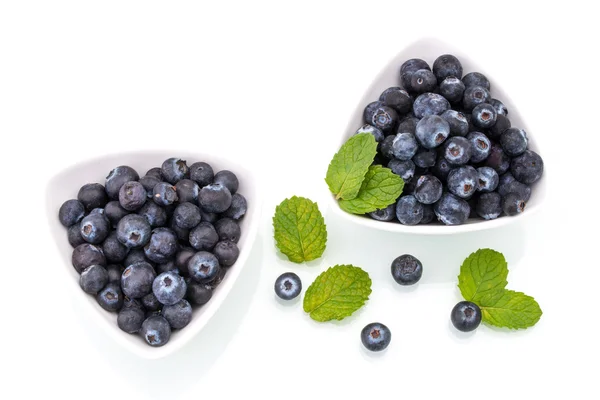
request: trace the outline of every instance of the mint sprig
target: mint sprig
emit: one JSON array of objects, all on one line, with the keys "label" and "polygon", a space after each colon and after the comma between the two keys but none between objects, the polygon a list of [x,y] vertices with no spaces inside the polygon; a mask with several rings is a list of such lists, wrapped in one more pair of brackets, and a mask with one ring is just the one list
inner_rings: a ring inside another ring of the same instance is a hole
[{"label": "mint sprig", "polygon": [[400,176],[393,173],[390,169],[377,165],[371,165],[365,176],[360,189],[356,197],[350,200],[340,200],[339,204],[342,209],[350,213],[357,214],[365,214],[376,210],[385,208],[391,204],[395,203],[402,191],[404,183]]}]

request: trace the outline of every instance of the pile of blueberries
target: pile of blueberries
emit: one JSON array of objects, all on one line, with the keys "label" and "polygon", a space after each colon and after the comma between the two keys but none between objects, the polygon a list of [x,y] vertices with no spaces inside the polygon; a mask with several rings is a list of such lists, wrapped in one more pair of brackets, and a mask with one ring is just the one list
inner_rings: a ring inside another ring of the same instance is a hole
[{"label": "pile of blueberries", "polygon": [[118,166],[110,172],[104,185],[97,183],[86,184],[80,188],[76,199],[69,199],[59,209],[59,220],[68,230],[68,241],[73,247],[72,264],[80,276],[79,282],[83,291],[95,296],[98,303],[105,310],[118,313],[117,322],[120,329],[130,334],[139,333],[150,346],[163,346],[169,341],[172,330],[181,329],[188,325],[192,318],[192,307],[206,304],[230,267],[235,263],[239,255],[238,241],[241,234],[239,222],[247,210],[247,200],[238,191],[239,181],[233,172],[224,169],[215,174],[212,167],[204,162],[196,162],[188,167],[186,161],[179,158],[168,158],[160,167],[152,168],[142,177],[130,166]]},{"label": "pile of blueberries", "polygon": [[356,133],[371,133],[378,142],[378,154],[374,163],[385,165],[405,180],[405,187],[397,203],[369,214],[372,218],[382,221],[398,221],[405,225],[428,224],[437,219],[447,225],[464,224],[469,217],[490,220],[506,215],[511,216],[521,213],[530,197],[532,184],[539,180],[543,172],[543,161],[538,154],[528,149],[528,139],[525,130],[511,126],[507,108],[500,100],[490,97],[490,81],[482,73],[472,72],[463,76],[463,66],[454,55],[445,54],[436,59],[432,68],[422,59],[411,59],[402,64],[400,71],[401,87],[390,87],[381,94],[379,100],[366,105],[363,116],[365,124]]}]

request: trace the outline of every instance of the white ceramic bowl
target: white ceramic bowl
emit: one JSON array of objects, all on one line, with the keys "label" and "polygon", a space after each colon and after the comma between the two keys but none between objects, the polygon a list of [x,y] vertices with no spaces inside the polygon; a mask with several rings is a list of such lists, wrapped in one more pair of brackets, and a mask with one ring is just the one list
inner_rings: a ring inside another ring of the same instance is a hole
[{"label": "white ceramic bowl", "polygon": [[[161,152],[144,152],[122,153],[91,160],[69,167],[52,178],[47,186],[47,212],[51,231],[61,256],[61,265],[56,266],[64,276],[67,285],[74,290],[87,311],[87,315],[96,321],[99,326],[118,343],[139,356],[150,359],[161,358],[181,348],[196,335],[219,308],[226,297],[231,290],[247,259],[256,236],[260,217],[261,203],[256,176],[246,168],[223,158],[208,154],[159,151]],[[141,336],[134,334],[128,334],[120,330],[117,325],[117,314],[105,311],[98,305],[94,296],[84,293],[79,286],[79,275],[71,264],[72,248],[68,242],[66,228],[61,225],[58,219],[58,210],[64,201],[77,197],[78,190],[83,184],[96,182],[103,184],[108,173],[115,167],[121,165],[130,165],[142,176],[150,168],[161,165],[164,160],[175,156],[180,157],[187,161],[189,166],[192,162],[203,161],[209,163],[215,171],[227,169],[235,173],[240,180],[239,192],[245,196],[248,202],[248,212],[240,222],[242,234],[238,243],[240,254],[235,264],[230,267],[221,284],[216,288],[210,301],[204,306],[194,308],[192,322],[182,330],[173,332],[169,341],[165,346],[153,348],[147,345]]]},{"label": "white ceramic bowl", "polygon": [[[524,118],[519,114],[519,108],[514,105],[510,98],[502,89],[501,85],[493,77],[486,73],[485,66],[478,66],[471,57],[460,50],[440,40],[431,38],[426,38],[417,41],[408,46],[393,58],[382,70],[368,89],[358,104],[340,141],[339,146],[346,142],[363,124],[363,109],[371,102],[378,100],[381,93],[386,89],[393,86],[401,86],[399,70],[403,62],[412,58],[420,58],[426,60],[431,67],[435,59],[442,54],[453,54],[461,61],[463,68],[463,75],[475,71],[483,73],[490,80],[492,97],[501,100],[507,107],[509,111],[508,116],[513,127],[525,129],[529,139],[529,148],[543,156],[535,139],[536,133],[529,130]],[[527,204],[524,212],[518,216],[511,217],[503,216],[494,220],[470,219],[463,225],[446,226],[440,223],[411,226],[403,225],[397,222],[385,222],[374,220],[367,216],[356,215],[345,212],[338,205],[334,195],[329,196],[330,206],[336,214],[356,224],[387,231],[429,235],[455,234],[461,232],[469,232],[490,229],[512,223],[536,212],[540,208],[546,193],[545,183],[546,169],[541,179],[533,185],[531,197]]]}]

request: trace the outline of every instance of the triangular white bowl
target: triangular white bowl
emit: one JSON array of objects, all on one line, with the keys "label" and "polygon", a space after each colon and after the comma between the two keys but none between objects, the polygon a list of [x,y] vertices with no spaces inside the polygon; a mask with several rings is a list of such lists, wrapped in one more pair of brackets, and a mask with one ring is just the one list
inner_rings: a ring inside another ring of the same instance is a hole
[{"label": "triangular white bowl", "polygon": [[[206,324],[219,308],[231,290],[249,255],[257,233],[262,205],[256,176],[248,169],[236,163],[221,157],[203,153],[155,151],[157,152],[142,152],[120,153],[86,161],[72,166],[55,175],[49,182],[46,195],[47,211],[51,234],[57,245],[61,257],[60,262],[56,267],[64,277],[67,285],[76,291],[87,312],[87,316],[95,320],[96,324],[118,343],[139,356],[150,359],[165,357],[179,349],[192,339]],[[98,305],[94,296],[84,293],[78,285],[79,274],[75,270],[71,262],[72,248],[68,242],[66,229],[58,222],[58,211],[62,203],[67,199],[76,198],[79,189],[83,184],[95,182],[103,184],[109,171],[118,165],[130,165],[142,176],[150,168],[161,165],[164,160],[176,156],[187,161],[189,166],[192,162],[203,161],[209,163],[216,172],[225,169],[233,171],[240,180],[239,192],[245,196],[248,202],[248,212],[240,222],[242,233],[239,243],[240,255],[235,264],[231,266],[220,285],[216,288],[211,300],[205,305],[199,308],[195,306],[192,320],[188,326],[181,330],[173,332],[169,341],[165,346],[153,348],[147,345],[141,336],[134,334],[128,334],[120,330],[117,325],[117,314],[105,311]]]},{"label": "triangular white bowl", "polygon": [[[431,67],[436,58],[443,54],[454,54],[461,62],[464,70],[463,74],[476,71],[484,74],[490,80],[492,97],[501,100],[507,107],[509,111],[508,117],[513,127],[525,129],[528,136],[530,149],[543,156],[535,139],[537,132],[530,131],[523,117],[508,95],[503,91],[500,83],[487,73],[485,67],[476,64],[473,58],[459,49],[435,38],[424,38],[411,44],[398,53],[383,69],[377,76],[358,104],[339,142],[339,146],[346,142],[363,124],[363,111],[366,105],[379,99],[380,94],[386,89],[393,86],[401,86],[399,70],[403,62],[412,58],[420,58],[426,60]],[[464,225],[447,226],[440,223],[411,226],[403,225],[397,222],[385,222],[374,220],[367,216],[354,215],[343,211],[339,206],[333,195],[328,197],[330,201],[330,208],[338,215],[356,224],[387,231],[427,235],[442,235],[491,229],[513,223],[533,214],[539,210],[546,194],[545,186],[547,171],[546,168],[541,179],[532,186],[532,194],[524,212],[518,216],[513,217],[503,216],[494,220],[470,219]]]}]

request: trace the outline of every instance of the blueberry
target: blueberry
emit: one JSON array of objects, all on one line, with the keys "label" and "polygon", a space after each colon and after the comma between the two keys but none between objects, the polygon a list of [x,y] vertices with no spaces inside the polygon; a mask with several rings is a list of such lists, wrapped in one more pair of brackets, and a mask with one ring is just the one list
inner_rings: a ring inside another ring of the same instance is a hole
[{"label": "blueberry", "polygon": [[121,277],[121,287],[125,295],[131,298],[140,298],[151,292],[153,282],[156,276],[156,274],[152,266],[146,262],[139,262],[126,267]]},{"label": "blueberry", "polygon": [[459,79],[455,77],[447,77],[441,82],[439,87],[440,93],[443,97],[447,99],[450,103],[455,104],[460,102],[463,98],[465,87],[464,83]]},{"label": "blueberry", "polygon": [[432,222],[435,218],[435,214],[433,210],[433,206],[431,205],[423,205],[423,216],[419,224],[428,224]]},{"label": "blueberry", "polygon": [[163,317],[159,315],[152,315],[143,322],[140,332],[148,345],[155,347],[159,347],[165,345],[169,341],[171,333],[171,329],[167,320]]},{"label": "blueberry", "polygon": [[181,329],[188,325],[192,318],[192,308],[190,304],[187,300],[183,299],[177,303],[173,305],[168,305],[163,308],[162,313],[164,317],[169,323],[172,329]]},{"label": "blueberry", "polygon": [[406,114],[412,110],[412,105],[413,101],[411,96],[404,90],[399,87],[390,87],[383,92],[380,96],[379,101],[383,102],[383,104],[392,108],[396,110],[400,114]]},{"label": "blueberry", "polygon": [[176,225],[174,219],[171,219],[169,224],[169,228],[174,232],[179,240],[183,242],[188,242],[189,240],[190,234],[190,230],[184,229],[181,228]]},{"label": "blueberry", "polygon": [[220,285],[220,284],[223,280],[228,270],[227,268],[220,268],[215,278],[209,282],[205,283],[205,285],[213,291],[217,288],[216,287]]},{"label": "blueberry", "polygon": [[467,88],[474,86],[482,87],[489,91],[490,89],[490,83],[488,79],[482,74],[478,72],[472,72],[465,75],[462,79],[463,82]]},{"label": "blueberry", "polygon": [[433,72],[427,69],[421,69],[411,74],[409,85],[406,89],[412,93],[420,94],[433,91],[437,85],[437,80]]},{"label": "blueberry", "polygon": [[438,94],[432,93],[423,93],[416,98],[413,104],[413,112],[417,118],[421,118],[432,115],[439,115],[450,108],[449,102],[442,96]]},{"label": "blueberry", "polygon": [[365,124],[356,131],[355,134],[357,134],[368,133],[373,135],[377,143],[384,141],[385,136],[383,133],[380,129],[368,124]]},{"label": "blueberry", "polygon": [[414,59],[410,59],[406,61],[401,65],[400,72],[401,81],[404,88],[410,88],[410,82],[413,73],[417,71],[422,69],[431,70],[428,64],[424,60],[415,58]]},{"label": "blueberry", "polygon": [[176,271],[178,274],[179,272],[174,260],[169,260],[163,263],[157,264],[156,263],[155,270],[158,275],[159,274],[170,271]]},{"label": "blueberry", "polygon": [[388,222],[393,220],[396,218],[395,211],[396,205],[391,203],[388,207],[381,209],[368,213],[368,214],[371,218],[376,220],[379,221],[383,221]]},{"label": "blueberry", "polygon": [[484,193],[478,197],[476,204],[475,210],[478,216],[486,220],[496,219],[500,216],[503,210],[502,205],[502,196],[496,192],[490,192],[488,193]]},{"label": "blueberry", "polygon": [[474,107],[472,111],[472,122],[476,127],[484,129],[488,129],[496,123],[497,115],[496,111],[490,104],[486,103],[481,103]]},{"label": "blueberry", "polygon": [[161,182],[153,188],[153,199],[158,205],[163,206],[167,206],[175,203],[178,199],[176,188],[172,185],[166,182]]},{"label": "blueberry", "polygon": [[112,231],[104,241],[102,244],[102,249],[108,263],[118,263],[124,261],[129,251],[130,250],[120,242],[118,240],[116,231]]},{"label": "blueberry", "polygon": [[476,106],[480,104],[487,103],[490,99],[490,92],[483,87],[479,86],[471,86],[466,88],[463,97],[463,106],[466,111],[471,112]]},{"label": "blueberry", "polygon": [[447,225],[458,225],[466,222],[470,214],[470,206],[466,201],[449,193],[444,193],[438,202],[434,203],[434,211],[439,221]]},{"label": "blueberry", "polygon": [[120,285],[121,277],[124,269],[121,265],[115,264],[111,264],[105,267],[108,275],[108,282],[114,282]]},{"label": "blueberry", "polygon": [[393,173],[399,175],[405,182],[410,180],[414,176],[415,168],[415,164],[410,160],[402,161],[395,158],[388,163],[387,167],[392,170]]},{"label": "blueberry", "polygon": [[190,276],[196,281],[200,283],[204,283],[209,282],[215,278],[219,272],[220,268],[218,260],[213,254],[205,251],[200,251],[188,260],[188,271]]},{"label": "blueberry", "polygon": [[292,272],[287,272],[280,275],[276,280],[274,286],[274,291],[278,297],[284,300],[290,300],[295,298],[301,293],[302,289],[302,285],[301,280],[298,275]]},{"label": "blueberry", "polygon": [[117,323],[118,327],[125,332],[130,334],[139,332],[145,319],[145,313],[143,308],[137,307],[124,307],[118,312]]},{"label": "blueberry", "polygon": [[225,217],[228,217],[237,220],[241,219],[245,215],[247,211],[247,201],[245,197],[239,193],[235,193],[232,197],[232,201],[230,207],[224,212],[221,214]]},{"label": "blueberry", "polygon": [[391,274],[396,282],[401,285],[412,285],[418,282],[421,278],[423,271],[422,263],[418,259],[413,256],[408,254],[404,254],[394,259],[391,265]]},{"label": "blueberry", "polygon": [[62,204],[59,210],[59,220],[62,225],[66,227],[69,227],[81,221],[85,214],[85,207],[80,201],[75,199],[70,199],[72,200],[68,200]]},{"label": "blueberry", "polygon": [[86,268],[92,265],[99,265],[106,266],[106,259],[104,254],[101,248],[92,244],[85,243],[78,246],[73,250],[72,257],[72,264],[78,273],[80,273]]},{"label": "blueberry", "polygon": [[505,153],[499,145],[493,144],[491,148],[489,156],[484,160],[483,165],[493,168],[500,176],[504,173],[509,169],[511,164],[511,160],[509,156]]},{"label": "blueberry", "polygon": [[176,183],[175,187],[179,202],[182,203],[186,202],[197,203],[200,188],[198,184],[194,181],[190,179],[183,179]]},{"label": "blueberry", "polygon": [[495,191],[498,186],[499,182],[499,177],[496,171],[489,167],[481,167],[477,169],[478,175],[478,190],[482,192],[490,192]]},{"label": "blueberry", "polygon": [[451,314],[451,321],[455,328],[463,332],[469,332],[475,330],[480,324],[482,317],[481,309],[474,303],[467,301],[461,301],[453,307]]},{"label": "blueberry", "polygon": [[407,116],[401,120],[398,125],[397,128],[396,132],[399,133],[403,132],[410,133],[414,135],[416,132],[416,127],[420,119],[417,118],[412,116]]},{"label": "blueberry", "polygon": [[414,155],[412,160],[417,167],[426,169],[432,167],[436,164],[437,156],[437,151],[434,149],[421,149]]},{"label": "blueberry", "polygon": [[104,214],[109,220],[112,226],[117,226],[118,223],[124,216],[129,214],[130,212],[121,207],[119,201],[114,200],[107,203],[104,209]]},{"label": "blueberry", "polygon": [[503,199],[502,206],[503,211],[509,216],[513,216],[523,212],[526,206],[526,201],[517,193],[508,193]]},{"label": "blueberry", "polygon": [[191,280],[187,287],[186,298],[193,304],[200,306],[206,304],[211,299],[212,295],[212,290],[210,286],[192,281]]},{"label": "blueberry", "polygon": [[468,132],[469,128],[469,124],[467,119],[463,113],[453,110],[448,110],[443,113],[440,116],[448,123],[450,131],[450,136],[466,136]]},{"label": "blueberry", "polygon": [[518,181],[514,178],[510,172],[507,172],[500,177],[498,186],[497,190],[500,195],[504,197],[510,193],[515,193],[521,198],[525,201],[529,200],[531,193],[531,187]]},{"label": "blueberry", "polygon": [[175,256],[174,262],[177,269],[182,276],[188,276],[188,271],[187,266],[190,258],[196,253],[194,249],[188,247],[184,247],[179,249]]},{"label": "blueberry", "polygon": [[134,211],[142,207],[147,200],[148,194],[141,183],[134,181],[130,181],[122,185],[119,194],[119,202],[122,208],[129,211]]},{"label": "blueberry", "polygon": [[82,244],[87,243],[83,237],[81,235],[80,228],[80,224],[75,224],[70,226],[67,230],[68,241],[70,245],[74,248]]},{"label": "blueberry", "polygon": [[430,115],[421,119],[417,125],[416,130],[416,136],[420,144],[427,149],[435,148],[444,142],[449,135],[450,129],[449,124],[441,117],[437,115]]},{"label": "blueberry", "polygon": [[216,244],[213,250],[213,254],[216,256],[219,261],[219,265],[227,267],[232,266],[237,260],[239,256],[240,251],[236,243],[227,240],[225,241],[221,241]]},{"label": "blueberry", "polygon": [[213,225],[207,222],[202,222],[196,227],[190,231],[189,236],[189,242],[192,247],[197,250],[212,250],[216,244],[219,240],[219,235]]},{"label": "blueberry", "polygon": [[177,226],[183,229],[192,229],[200,223],[201,219],[200,209],[195,205],[191,203],[187,202],[178,205],[175,210],[173,216],[174,221]]},{"label": "blueberry", "polygon": [[117,283],[111,282],[106,285],[102,290],[97,293],[96,299],[99,304],[104,310],[109,311],[116,311],[120,310],[122,306],[124,301],[124,297],[120,287]]},{"label": "blueberry", "polygon": [[396,137],[396,135],[391,134],[393,135],[390,135],[386,136],[379,146],[379,155],[383,156],[385,159],[389,160],[394,158],[393,153],[393,142]]},{"label": "blueberry", "polygon": [[141,301],[144,308],[149,311],[157,311],[161,309],[162,305],[158,300],[155,295],[151,292],[141,298]]},{"label": "blueberry", "polygon": [[137,211],[137,214],[145,218],[152,228],[165,226],[168,220],[166,210],[162,207],[153,202],[148,201],[144,206]]},{"label": "blueberry", "polygon": [[478,163],[485,160],[490,154],[492,147],[490,139],[484,134],[480,132],[472,132],[467,135],[468,142],[469,141],[471,146],[472,152],[470,160],[471,163]]},{"label": "blueberry", "polygon": [[500,144],[503,150],[508,156],[513,157],[518,156],[522,154],[527,150],[528,140],[525,130],[511,127],[505,130],[500,137]]},{"label": "blueberry", "polygon": [[373,322],[366,325],[361,331],[361,341],[364,346],[370,351],[376,352],[381,351],[388,347],[391,341],[391,332],[387,326],[381,323],[377,322]]},{"label": "blueberry", "polygon": [[167,228],[157,228],[152,231],[149,242],[144,246],[144,252],[147,258],[152,261],[158,263],[164,263],[173,258],[178,248],[178,239],[174,231]]},{"label": "blueberry", "polygon": [[139,262],[147,262],[151,264],[151,266],[155,264],[149,261],[146,257],[144,252],[142,248],[138,248],[136,249],[132,249],[124,260],[123,265],[126,267]]},{"label": "blueberry", "polygon": [[439,200],[442,194],[443,188],[442,182],[436,177],[432,175],[422,175],[418,180],[414,192],[414,197],[422,204],[432,204]]},{"label": "blueberry", "polygon": [[506,106],[499,100],[494,98],[492,98],[489,103],[493,106],[499,116],[500,115],[508,116],[508,110]]},{"label": "blueberry", "polygon": [[467,164],[467,162],[471,159],[473,150],[471,143],[468,139],[460,136],[455,136],[447,140],[444,146],[444,157],[450,164],[455,166]]},{"label": "blueberry", "polygon": [[398,133],[395,137],[392,143],[392,154],[396,159],[405,161],[406,160],[410,160],[414,155],[418,149],[418,144],[416,139],[414,135],[410,133]]},{"label": "blueberry", "polygon": [[196,162],[190,166],[190,179],[194,181],[201,187],[206,186],[213,182],[214,176],[214,172],[211,166],[204,162]]},{"label": "blueberry", "polygon": [[189,177],[189,168],[187,165],[186,161],[179,158],[169,158],[163,162],[161,168],[161,172],[166,182],[175,185],[179,181],[185,178]]},{"label": "blueberry", "polygon": [[127,182],[134,181],[138,181],[140,177],[138,173],[132,168],[128,166],[119,166],[110,171],[109,175],[106,178],[105,186],[106,188],[106,192],[110,198],[114,200],[118,199],[120,190],[123,185]]},{"label": "blueberry", "polygon": [[225,211],[230,207],[232,200],[231,192],[224,186],[218,183],[214,183],[206,186],[201,189],[199,195],[199,204],[202,209],[207,212],[221,213]]},{"label": "blueberry", "polygon": [[78,193],[77,199],[82,203],[87,211],[90,211],[96,208],[101,208],[105,206],[108,201],[108,197],[105,190],[104,186],[100,184],[96,183],[91,183],[85,185],[81,187]]},{"label": "blueberry", "polygon": [[417,225],[421,220],[423,216],[423,208],[422,204],[418,202],[414,195],[407,195],[400,198],[397,203],[396,208],[396,214],[397,218],[402,224],[407,225]]},{"label": "blueberry", "polygon": [[448,176],[447,183],[448,190],[455,195],[462,198],[468,198],[478,189],[478,180],[479,176],[477,170],[471,166],[462,166],[451,171]]},{"label": "blueberry", "polygon": [[[219,214],[210,212],[206,212],[201,208],[200,210],[203,223],[204,222],[208,222],[212,224],[214,224],[219,218]],[[233,195],[232,197],[232,204],[233,202]]]},{"label": "blueberry", "polygon": [[187,288],[184,278],[174,271],[168,271],[157,276],[152,284],[152,291],[160,303],[166,305],[173,305],[180,301],[185,295]]},{"label": "blueberry", "polygon": [[436,165],[432,168],[432,172],[434,176],[435,176],[443,182],[445,182],[449,173],[452,170],[453,166],[444,158],[446,157],[442,157],[437,160]]},{"label": "blueberry", "polygon": [[488,132],[488,136],[492,139],[498,141],[504,131],[511,127],[511,123],[509,119],[503,115],[498,114],[496,119],[496,123],[490,128]]},{"label": "blueberry", "polygon": [[237,243],[241,235],[241,230],[238,223],[234,220],[230,218],[222,218],[215,223],[214,227],[216,231],[219,236],[220,240],[229,240]]},{"label": "blueberry", "polygon": [[220,184],[228,189],[231,194],[232,195],[236,193],[239,186],[239,182],[237,176],[232,172],[228,170],[221,170],[215,174],[214,179],[214,184]]},{"label": "blueberry", "polygon": [[390,131],[397,123],[399,119],[397,112],[393,108],[386,106],[381,102],[373,102],[366,106],[363,115],[364,121],[365,123],[376,127],[384,132]]},{"label": "blueberry", "polygon": [[154,187],[159,183],[163,181],[162,180],[155,176],[151,175],[146,175],[139,180],[139,182],[143,187],[146,191],[147,195],[148,198],[152,198],[153,192]]},{"label": "blueberry", "polygon": [[153,167],[146,172],[145,176],[151,176],[155,177],[160,180],[164,180],[161,169],[160,167]]},{"label": "blueberry", "polygon": [[95,294],[105,287],[108,282],[108,273],[104,267],[100,265],[91,265],[82,271],[79,282],[80,286],[84,292],[91,294]]},{"label": "blueberry", "polygon": [[146,218],[136,214],[129,214],[122,218],[117,225],[117,239],[128,248],[139,248],[145,246],[150,239],[151,231],[151,227]]}]

